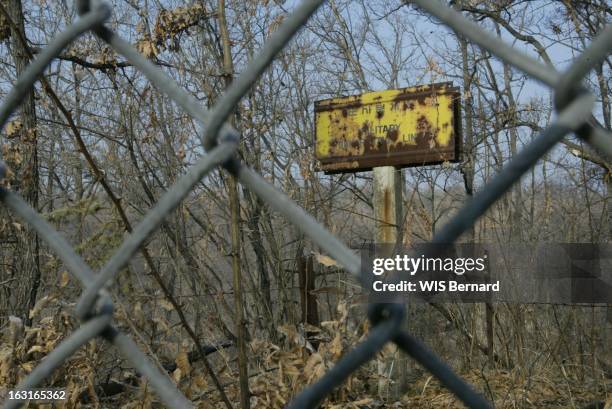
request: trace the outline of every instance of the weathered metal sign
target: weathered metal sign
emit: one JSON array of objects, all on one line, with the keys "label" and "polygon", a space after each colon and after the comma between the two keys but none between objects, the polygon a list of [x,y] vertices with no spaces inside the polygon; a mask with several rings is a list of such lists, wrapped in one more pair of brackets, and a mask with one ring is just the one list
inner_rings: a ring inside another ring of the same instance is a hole
[{"label": "weathered metal sign", "polygon": [[359,95],[329,99],[315,102],[315,129],[316,157],[321,165],[321,169],[329,173],[364,171],[380,166],[406,167],[459,161],[461,149],[460,94],[458,87],[453,87],[451,83],[439,83],[401,89],[367,93]]}]

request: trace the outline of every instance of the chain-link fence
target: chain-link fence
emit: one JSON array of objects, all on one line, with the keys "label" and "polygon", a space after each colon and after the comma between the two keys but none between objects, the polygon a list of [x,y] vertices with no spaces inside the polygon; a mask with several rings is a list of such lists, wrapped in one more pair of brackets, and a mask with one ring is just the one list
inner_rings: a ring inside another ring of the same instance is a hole
[{"label": "chain-link fence", "polygon": [[[54,350],[16,388],[20,390],[31,389],[38,385],[82,346],[98,335],[114,345],[143,377],[147,378],[165,405],[174,408],[188,408],[193,406],[181,393],[167,375],[152,364],[131,338],[116,329],[112,324],[113,304],[110,296],[104,289],[166,217],[204,176],[217,167],[222,166],[269,205],[294,224],[351,273],[360,274],[360,258],[289,198],[240,161],[237,152],[240,133],[225,123],[232,111],[278,54],[321,4],[323,0],[306,0],[285,20],[239,77],[209,111],[205,111],[196,100],[115,33],[102,24],[112,15],[110,6],[97,0],[77,0],[77,6],[80,18],[52,41],[23,73],[0,106],[0,127],[4,127],[8,119],[49,63],[82,34],[91,31],[122,55],[154,85],[197,120],[202,127],[199,137],[207,153],[176,183],[164,195],[133,231],[99,273],[95,274],[63,237],[17,194],[0,187],[0,201],[34,229],[61,259],[70,273],[80,281],[84,289],[76,308],[76,314],[84,323]],[[612,26],[608,26],[574,62],[566,72],[561,73],[516,50],[437,0],[413,0],[414,4],[439,19],[457,33],[553,89],[555,93],[556,120],[518,154],[434,236],[433,243],[452,243],[465,231],[530,168],[550,149],[566,135],[573,131],[608,161],[612,156],[612,135],[601,127],[591,113],[595,99],[580,83],[594,66],[607,56],[612,48]],[[404,304],[372,304],[368,314],[373,326],[366,339],[347,353],[320,379],[301,393],[289,404],[290,408],[314,408],[337,386],[361,365],[372,359],[388,342],[393,342],[432,373],[467,406],[474,408],[490,408],[491,404],[459,377],[443,362],[419,341],[401,329],[404,313]],[[5,408],[19,407],[20,401],[6,401]],[[0,178],[4,176],[5,166],[0,161]]]}]

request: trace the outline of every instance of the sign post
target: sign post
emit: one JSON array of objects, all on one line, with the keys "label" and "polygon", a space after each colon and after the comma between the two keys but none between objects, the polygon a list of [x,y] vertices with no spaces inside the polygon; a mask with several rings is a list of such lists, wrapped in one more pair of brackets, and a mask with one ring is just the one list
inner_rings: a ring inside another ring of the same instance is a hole
[{"label": "sign post", "polygon": [[[375,233],[375,244],[390,244],[401,243],[403,238],[403,213],[402,209],[403,197],[403,181],[401,169],[391,166],[373,167],[373,207],[376,226]],[[396,354],[397,349],[394,345],[392,353],[377,360],[377,371],[379,376],[378,387],[378,392],[381,397],[390,394],[391,399],[398,399],[401,391],[405,390],[403,387],[407,381],[407,359],[405,354]],[[391,378],[396,382],[392,389],[390,383]]]},{"label": "sign post", "polygon": [[[460,90],[448,82],[401,89],[372,92],[359,95],[328,99],[315,102],[315,155],[320,164],[320,169],[328,173],[351,173],[373,170],[373,203],[375,223],[375,244],[401,244],[403,240],[402,186],[401,168],[439,164],[446,162],[458,162],[461,158]],[[380,379],[378,387],[380,396],[390,394],[394,397],[406,381],[407,361],[400,357],[395,366],[394,374],[388,373],[394,365],[389,365],[388,359],[393,360],[395,353],[377,362]],[[396,388],[390,389],[389,375],[396,379]]]},{"label": "sign post", "polygon": [[375,240],[376,244],[393,244],[402,239],[402,230],[400,227],[402,223],[402,182],[401,171],[392,166],[382,166],[373,168],[373,201],[374,215],[376,222],[376,233]]}]

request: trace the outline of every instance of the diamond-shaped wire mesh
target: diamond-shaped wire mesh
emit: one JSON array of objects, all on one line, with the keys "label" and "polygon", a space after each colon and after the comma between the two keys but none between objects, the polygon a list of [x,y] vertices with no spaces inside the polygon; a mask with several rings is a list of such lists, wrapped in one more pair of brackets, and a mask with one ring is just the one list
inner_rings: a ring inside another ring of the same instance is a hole
[{"label": "diamond-shaped wire mesh", "polygon": [[[52,227],[16,193],[0,187],[0,201],[34,229],[63,262],[68,270],[80,281],[84,289],[76,308],[76,314],[84,323],[54,350],[17,386],[18,390],[30,389],[38,385],[82,346],[98,335],[114,345],[143,377],[147,378],[165,405],[174,408],[188,408],[192,406],[166,374],[157,369],[128,336],[115,329],[112,322],[113,303],[104,288],[129,261],[142,244],[161,224],[163,220],[207,173],[220,166],[236,176],[238,180],[299,228],[349,272],[359,274],[361,259],[294,202],[239,160],[236,153],[240,134],[225,122],[234,108],[278,54],[321,4],[323,0],[305,0],[285,20],[239,77],[227,90],[210,111],[203,110],[197,101],[115,33],[102,24],[111,16],[110,5],[94,0],[77,0],[80,18],[48,44],[20,77],[0,107],[0,128],[4,125],[49,63],[82,34],[91,31],[108,44],[145,75],[151,83],[189,113],[202,127],[201,142],[207,153],[166,193],[133,231],[99,273],[95,274],[58,232]],[[437,0],[412,0],[416,5],[444,23],[457,33],[553,89],[558,118],[517,155],[469,202],[454,217],[431,241],[438,243],[452,243],[465,231],[530,168],[550,149],[566,135],[574,131],[608,160],[612,157],[612,135],[600,126],[591,114],[595,99],[580,83],[590,70],[612,50],[612,26],[608,26],[574,62],[566,72],[560,73],[511,47]],[[372,305],[368,314],[373,326],[366,339],[341,358],[322,378],[295,397],[288,408],[313,408],[360,366],[371,359],[389,342],[393,342],[432,373],[467,406],[473,408],[491,408],[490,404],[417,339],[400,329],[405,310],[401,303]],[[5,408],[20,406],[20,401],[6,401]],[[4,175],[5,167],[0,160],[0,178]]]}]

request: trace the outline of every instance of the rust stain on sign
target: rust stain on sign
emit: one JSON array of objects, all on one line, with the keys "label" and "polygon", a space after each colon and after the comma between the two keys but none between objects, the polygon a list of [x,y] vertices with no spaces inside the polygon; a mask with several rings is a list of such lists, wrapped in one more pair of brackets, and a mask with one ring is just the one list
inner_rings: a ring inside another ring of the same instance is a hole
[{"label": "rust stain on sign", "polygon": [[378,166],[394,166],[401,167],[426,165],[459,160],[461,148],[460,117],[460,94],[458,88],[447,82],[400,89],[375,92],[352,96],[329,99],[315,102],[315,129],[316,157],[321,164],[321,168],[328,173],[353,172],[368,170]]}]

